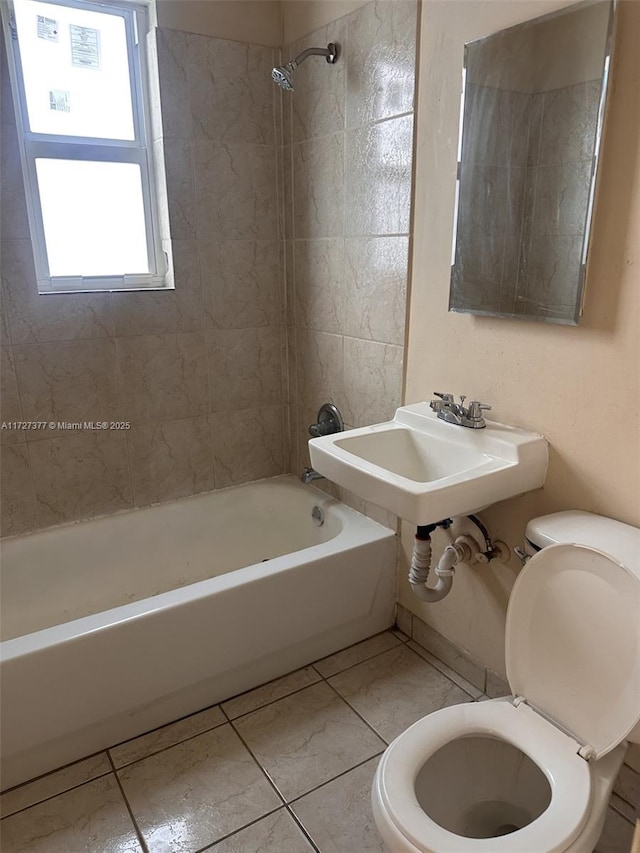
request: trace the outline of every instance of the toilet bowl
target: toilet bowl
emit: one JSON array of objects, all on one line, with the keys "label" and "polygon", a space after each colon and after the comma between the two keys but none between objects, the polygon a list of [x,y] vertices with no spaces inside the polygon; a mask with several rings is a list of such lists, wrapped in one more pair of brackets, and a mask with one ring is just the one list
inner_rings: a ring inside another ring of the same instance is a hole
[{"label": "toilet bowl", "polygon": [[383,755],[373,783],[372,804],[377,827],[390,853],[591,853],[601,833],[610,794],[630,740],[640,741],[640,530],[588,513],[559,513],[533,521],[526,529],[530,550],[540,549],[520,573],[509,602],[506,629],[506,665],[513,697],[448,707],[422,718],[394,740]]}]

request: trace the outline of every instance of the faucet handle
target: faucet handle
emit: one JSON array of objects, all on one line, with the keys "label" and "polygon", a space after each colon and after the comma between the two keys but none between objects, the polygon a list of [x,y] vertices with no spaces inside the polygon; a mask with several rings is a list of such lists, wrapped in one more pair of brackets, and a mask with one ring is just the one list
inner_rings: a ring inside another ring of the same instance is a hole
[{"label": "faucet handle", "polygon": [[438,412],[442,411],[446,406],[450,406],[454,404],[454,398],[452,394],[439,392],[433,392],[436,397],[441,398],[438,400],[430,400],[430,407],[433,411]]},{"label": "faucet handle", "polygon": [[487,410],[491,410],[492,408],[490,405],[482,403],[478,401],[472,401],[468,408],[468,418],[471,419],[478,420],[482,419],[482,411]]}]

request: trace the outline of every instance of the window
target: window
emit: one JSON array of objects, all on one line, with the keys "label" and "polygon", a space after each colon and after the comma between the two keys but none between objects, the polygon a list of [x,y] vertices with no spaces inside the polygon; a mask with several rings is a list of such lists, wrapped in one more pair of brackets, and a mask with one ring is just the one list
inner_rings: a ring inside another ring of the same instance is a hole
[{"label": "window", "polygon": [[149,104],[144,39],[148,22],[147,8],[126,2],[88,2],[84,0],[17,0],[3,10],[13,89],[39,291],[111,290],[165,287],[165,258],[160,246],[153,165],[148,145]]}]

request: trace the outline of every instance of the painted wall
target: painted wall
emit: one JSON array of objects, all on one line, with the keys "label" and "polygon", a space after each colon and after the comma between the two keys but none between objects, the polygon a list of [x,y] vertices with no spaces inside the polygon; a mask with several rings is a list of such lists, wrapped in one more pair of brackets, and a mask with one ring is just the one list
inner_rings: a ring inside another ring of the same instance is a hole
[{"label": "painted wall", "polygon": [[[36,287],[12,107],[6,85],[3,89],[1,178],[2,182],[2,420],[69,421],[100,420],[131,421],[131,430],[104,433],[43,431],[12,433],[2,430],[2,528],[5,535],[153,503],[280,473],[284,470],[282,389],[283,303],[276,180],[275,88],[270,79],[273,49],[160,28],[157,40],[162,121],[155,124],[155,151],[168,188],[167,210],[162,223],[165,248],[173,254],[175,291],[38,295]],[[6,82],[6,64],[0,75]]]},{"label": "painted wall", "polygon": [[289,395],[292,441],[292,470],[298,473],[308,463],[308,429],[323,402],[335,402],[349,426],[355,427],[388,419],[401,402],[405,332],[413,136],[414,66],[417,13],[415,0],[376,0],[286,48],[293,55],[311,44],[338,43],[342,49],[337,64],[328,66],[322,58],[312,58],[295,70],[295,93],[283,92],[284,135],[283,140],[289,368]]},{"label": "painted wall", "polygon": [[368,0],[281,0],[283,27],[282,44],[287,45],[351,13],[368,2]]},{"label": "painted wall", "polygon": [[281,3],[277,0],[156,0],[157,23],[161,27],[243,42],[279,48],[283,40],[283,27]]},{"label": "painted wall", "polygon": [[[638,333],[640,289],[640,52],[640,4],[624,0],[620,5],[619,43],[614,68],[614,86],[603,156],[601,181],[584,315],[578,328],[460,315],[447,312],[463,43],[567,4],[524,0],[518,3],[424,0],[419,65],[414,249],[411,264],[410,324],[407,355],[406,402],[430,399],[434,389],[465,394],[493,405],[492,419],[544,433],[550,444],[550,468],[544,489],[492,507],[482,514],[493,536],[514,545],[522,542],[527,520],[534,516],[573,507],[607,515],[640,526],[640,435],[639,431],[640,339]],[[405,581],[401,580],[400,601],[439,631],[496,671],[504,672],[504,621],[509,594],[519,568],[517,558],[506,564],[458,571],[452,595],[436,605],[423,605],[412,596]],[[403,526],[403,560],[405,565],[413,531]]]}]

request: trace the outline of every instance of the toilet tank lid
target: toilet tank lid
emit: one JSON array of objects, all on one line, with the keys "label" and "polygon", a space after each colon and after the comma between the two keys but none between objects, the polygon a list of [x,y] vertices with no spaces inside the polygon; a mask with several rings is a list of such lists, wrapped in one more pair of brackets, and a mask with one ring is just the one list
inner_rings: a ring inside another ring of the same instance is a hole
[{"label": "toilet tank lid", "polygon": [[526,537],[537,549],[560,543],[578,544],[597,549],[608,554],[631,570],[635,574],[640,576],[640,529],[616,520],[584,511],[568,510],[534,518],[527,524]]}]

